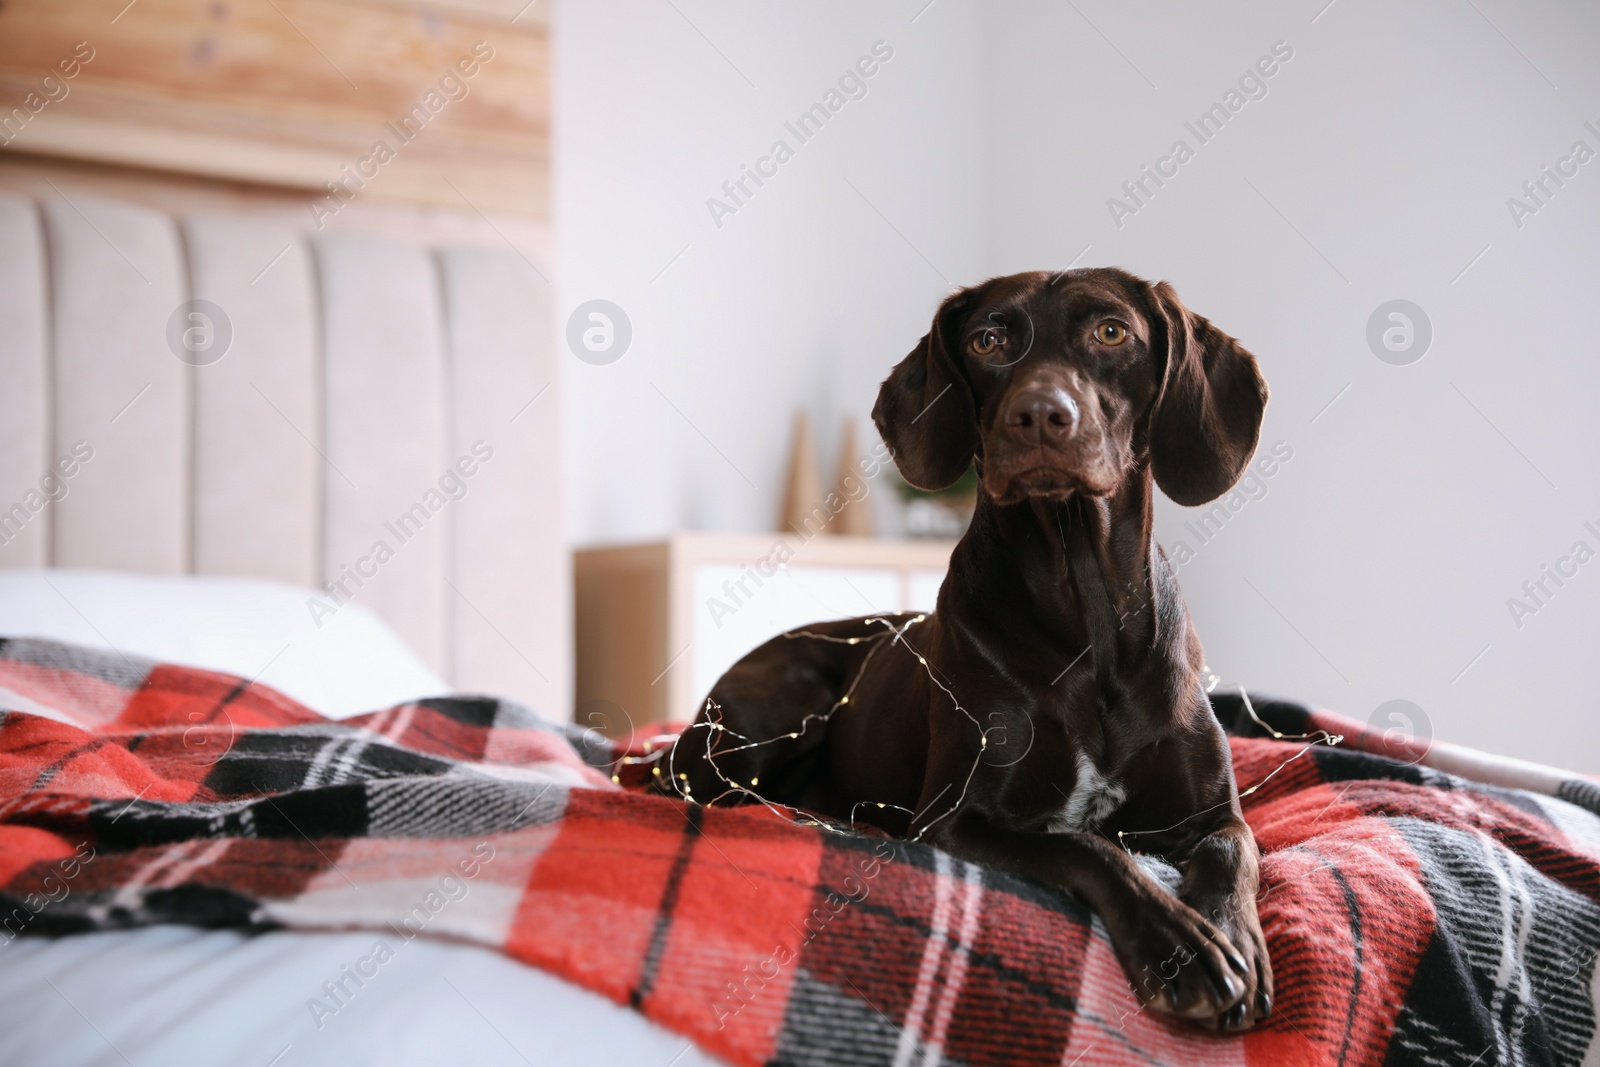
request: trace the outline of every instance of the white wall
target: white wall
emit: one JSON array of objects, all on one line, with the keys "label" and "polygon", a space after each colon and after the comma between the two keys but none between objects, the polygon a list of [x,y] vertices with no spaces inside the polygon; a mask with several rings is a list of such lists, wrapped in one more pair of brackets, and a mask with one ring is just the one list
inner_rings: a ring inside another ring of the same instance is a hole
[{"label": "white wall", "polygon": [[[831,478],[842,417],[854,416],[864,443],[874,439],[868,418],[879,380],[918,340],[943,294],[978,273],[982,155],[972,138],[980,123],[978,21],[972,8],[936,8],[914,24],[902,5],[722,3],[694,0],[612,0],[560,5],[556,30],[557,220],[562,248],[564,313],[598,297],[623,307],[635,336],[621,360],[599,367],[571,359],[566,384],[574,541],[580,544],[645,539],[679,528],[765,530],[775,526],[794,410],[809,409]],[[826,94],[880,40],[894,53],[865,83],[866,96],[849,102],[805,145],[784,127]],[[795,155],[719,227],[705,203],[783,139]]]},{"label": "white wall", "polygon": [[[1089,0],[1072,7],[1042,0],[1008,0],[988,6],[985,125],[993,169],[985,274],[1060,264],[1091,244],[1085,259],[1172,281],[1189,305],[1243,340],[1262,360],[1273,394],[1262,442],[1289,441],[1295,457],[1203,547],[1184,527],[1185,511],[1163,501],[1157,531],[1169,550],[1181,539],[1197,552],[1180,577],[1213,666],[1224,678],[1319,703],[1363,719],[1390,698],[1415,701],[1439,737],[1587,771],[1600,771],[1600,647],[1600,558],[1586,565],[1519,628],[1505,602],[1581,539],[1600,553],[1600,493],[1595,410],[1600,388],[1592,307],[1600,284],[1600,158],[1589,164],[1518,230],[1505,201],[1580,139],[1600,152],[1600,70],[1593,61],[1600,11],[1579,3],[1432,2],[1382,5],[1355,0],[1269,3],[1143,7]],[[1295,56],[1135,215],[1115,223],[1105,201],[1168,149],[1192,121],[1279,39]],[[1431,350],[1409,367],[1380,363],[1364,340],[1368,315],[1393,297],[1420,304],[1435,327]]]},{"label": "white wall", "polygon": [[[1596,638],[1600,636],[1600,558],[1587,564],[1518,628],[1506,602],[1581,539],[1600,553],[1600,493],[1594,410],[1600,393],[1591,310],[1600,279],[1600,158],[1588,164],[1519,230],[1505,201],[1580,139],[1600,152],[1600,68],[1600,11],[1575,3],[1333,3],[1133,6],[1102,0],[793,5],[658,1],[562,5],[558,30],[558,199],[567,310],[596,295],[619,302],[634,320],[634,348],[613,366],[571,365],[568,417],[576,541],[631,540],[684,528],[767,529],[773,520],[793,408],[811,408],[829,453],[842,412],[864,419],[882,374],[915,342],[948,284],[1024,269],[1109,263],[1173,283],[1188,302],[1259,354],[1274,391],[1263,442],[1287,441],[1295,456],[1203,547],[1183,527],[1193,517],[1163,502],[1157,532],[1197,551],[1180,576],[1213,666],[1223,677],[1365,717],[1391,698],[1414,700],[1439,737],[1591,772],[1600,771]],[[703,204],[879,38],[896,49],[862,101],[852,102],[720,231]],[[1434,324],[1432,349],[1409,367],[1380,363],[1364,339],[1370,313],[1395,297],[1419,303]],[[1184,129],[1280,39],[1295,53],[1210,144]],[[1119,229],[1105,202],[1184,137],[1196,156]]]}]

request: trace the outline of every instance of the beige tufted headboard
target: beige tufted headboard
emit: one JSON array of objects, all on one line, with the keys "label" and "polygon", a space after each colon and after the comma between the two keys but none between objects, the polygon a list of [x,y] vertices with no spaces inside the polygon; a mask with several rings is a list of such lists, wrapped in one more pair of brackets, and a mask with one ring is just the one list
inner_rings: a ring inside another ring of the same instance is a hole
[{"label": "beige tufted headboard", "polygon": [[[287,222],[223,213],[180,215],[77,191],[57,196],[0,195],[0,567],[84,567],[155,573],[250,576],[342,590],[308,599],[308,613],[335,610],[346,593],[384,617],[428,663],[460,689],[517,697],[555,719],[571,716],[570,562],[565,543],[557,375],[548,284],[521,254],[506,247],[432,247],[369,234],[304,232]],[[216,321],[206,350],[206,323],[179,312],[178,348],[169,345],[169,321],[182,303],[196,297],[220,307],[233,335],[225,356],[204,366],[222,333]]]}]

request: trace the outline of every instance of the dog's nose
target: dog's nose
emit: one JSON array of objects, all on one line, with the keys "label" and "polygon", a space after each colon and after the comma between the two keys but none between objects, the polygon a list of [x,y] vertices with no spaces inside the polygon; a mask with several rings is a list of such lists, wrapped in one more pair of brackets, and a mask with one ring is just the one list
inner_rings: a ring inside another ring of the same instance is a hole
[{"label": "dog's nose", "polygon": [[1061,441],[1073,435],[1079,420],[1079,409],[1075,400],[1060,387],[1035,387],[1021,390],[1009,401],[1005,414],[1005,425],[1014,433],[1030,441]]}]

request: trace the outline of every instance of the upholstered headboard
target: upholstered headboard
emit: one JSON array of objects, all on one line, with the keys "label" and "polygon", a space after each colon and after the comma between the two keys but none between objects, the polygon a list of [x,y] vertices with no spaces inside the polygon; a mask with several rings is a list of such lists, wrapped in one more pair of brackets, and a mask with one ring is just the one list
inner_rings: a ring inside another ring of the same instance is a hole
[{"label": "upholstered headboard", "polygon": [[[255,576],[308,586],[308,613],[336,610],[346,594],[382,615],[425,660],[460,689],[511,695],[558,719],[571,715],[570,562],[565,546],[557,376],[548,285],[518,251],[480,247],[438,248],[357,233],[309,233],[280,222],[222,214],[182,216],[81,193],[31,197],[0,192],[0,567],[85,567],[150,573]],[[197,297],[222,310],[194,320],[181,305]],[[225,356],[211,363],[225,326],[232,334]]]}]

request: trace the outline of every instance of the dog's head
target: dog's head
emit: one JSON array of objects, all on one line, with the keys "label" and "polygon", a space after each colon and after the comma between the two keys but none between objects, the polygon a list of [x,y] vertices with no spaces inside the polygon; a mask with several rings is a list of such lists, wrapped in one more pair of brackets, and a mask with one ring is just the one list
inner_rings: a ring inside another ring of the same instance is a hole
[{"label": "dog's head", "polygon": [[948,487],[977,459],[984,493],[1004,505],[1032,498],[1065,499],[1074,493],[1105,496],[1148,465],[1161,489],[1177,503],[1193,506],[1219,497],[1235,483],[1256,448],[1268,392],[1254,357],[1230,337],[1186,309],[1166,282],[1153,286],[1118,269],[1099,268],[1005,276],[955,293],[942,304],[927,335],[883,382],[872,418],[908,483],[929,491]]}]

